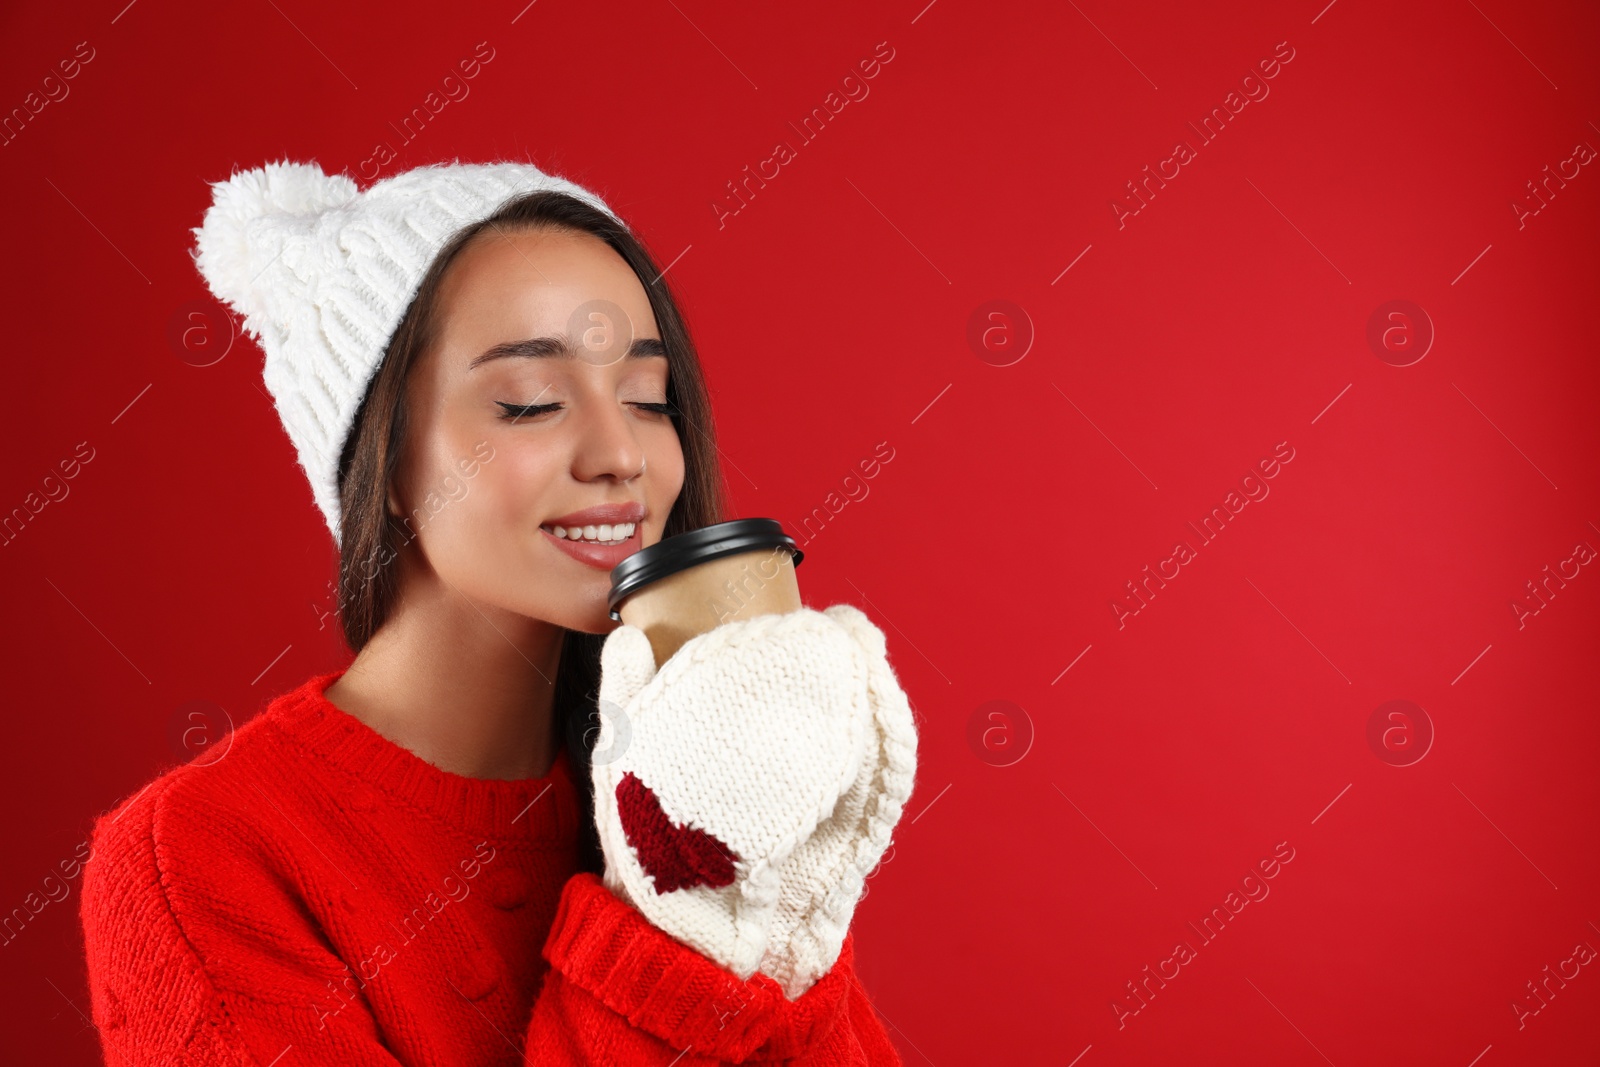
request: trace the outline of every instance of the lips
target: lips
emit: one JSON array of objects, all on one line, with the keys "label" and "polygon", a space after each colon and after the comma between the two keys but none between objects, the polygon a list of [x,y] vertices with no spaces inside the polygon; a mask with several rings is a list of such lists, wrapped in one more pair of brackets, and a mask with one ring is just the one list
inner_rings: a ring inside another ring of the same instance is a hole
[{"label": "lips", "polygon": [[547,527],[559,526],[566,528],[632,523],[637,524],[645,518],[646,508],[643,503],[631,501],[598,505],[558,517],[547,519],[541,525]]},{"label": "lips", "polygon": [[657,895],[699,885],[717,888],[731,884],[735,879],[734,865],[737,860],[731,849],[714,836],[699,828],[676,825],[662,808],[654,792],[629,770],[616,788],[619,818],[628,842],[635,850],[645,873],[651,876]]}]

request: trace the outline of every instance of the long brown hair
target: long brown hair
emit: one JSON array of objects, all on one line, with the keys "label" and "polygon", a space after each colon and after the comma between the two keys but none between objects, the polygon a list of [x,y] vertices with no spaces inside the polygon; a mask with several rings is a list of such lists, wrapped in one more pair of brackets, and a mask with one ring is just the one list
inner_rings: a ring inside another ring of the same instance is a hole
[{"label": "long brown hair", "polygon": [[[654,258],[629,228],[579,198],[553,191],[537,191],[510,198],[491,215],[456,232],[436,255],[394,334],[362,402],[342,450],[339,474],[341,537],[339,568],[339,615],[348,646],[357,654],[389,618],[399,592],[396,559],[411,531],[387,510],[388,487],[396,476],[407,429],[407,385],[411,370],[439,336],[438,294],[451,264],[468,244],[486,232],[562,229],[594,235],[618,252],[644,285],[669,361],[668,399],[685,460],[685,482],[664,526],[663,538],[722,521],[725,490],[717,456],[710,403],[696,349],[679,306]],[[600,650],[606,636],[567,630],[559,660],[553,706],[581,798],[580,854],[585,867],[598,873],[604,865],[594,825],[594,799],[590,777],[591,753],[599,730],[598,705]]]}]

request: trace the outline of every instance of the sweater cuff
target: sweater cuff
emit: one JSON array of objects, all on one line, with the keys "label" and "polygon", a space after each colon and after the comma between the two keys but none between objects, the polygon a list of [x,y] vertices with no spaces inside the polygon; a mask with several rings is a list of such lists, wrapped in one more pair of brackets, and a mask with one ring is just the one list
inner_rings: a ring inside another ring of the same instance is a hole
[{"label": "sweater cuff", "polygon": [[628,1021],[678,1049],[733,1062],[796,1057],[821,1044],[843,1015],[853,954],[853,937],[847,932],[836,964],[800,997],[790,1002],[774,979],[757,971],[748,982],[651,924],[633,905],[614,894],[597,874],[580,871],[565,883],[543,957],[566,978]]}]

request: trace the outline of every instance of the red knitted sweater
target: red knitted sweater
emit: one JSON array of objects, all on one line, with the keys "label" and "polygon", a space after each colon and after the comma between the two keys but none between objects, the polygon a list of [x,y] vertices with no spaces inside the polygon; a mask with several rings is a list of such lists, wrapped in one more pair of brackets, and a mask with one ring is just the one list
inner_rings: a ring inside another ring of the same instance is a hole
[{"label": "red knitted sweater", "polygon": [[578,865],[579,794],[564,750],[546,778],[514,781],[466,778],[435,767],[330,703],[323,692],[343,671],[314,676],[234,732],[226,752],[174,768],[96,820],[80,898],[94,1018],[110,1064],[257,1067],[537,1064],[672,1064],[757,1063],[898,1065],[900,1061],[853,970],[853,936],[848,936],[832,970],[792,1003],[765,974],[744,981],[660,930]]}]

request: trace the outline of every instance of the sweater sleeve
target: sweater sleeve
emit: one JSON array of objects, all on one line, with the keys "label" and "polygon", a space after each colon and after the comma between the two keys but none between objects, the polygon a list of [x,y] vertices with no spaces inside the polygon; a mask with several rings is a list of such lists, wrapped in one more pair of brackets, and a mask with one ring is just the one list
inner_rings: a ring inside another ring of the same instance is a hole
[{"label": "sweater sleeve", "polygon": [[[164,848],[158,833],[164,782],[96,821],[80,899],[92,1011],[107,1063],[123,1067],[409,1067],[391,1048],[363,997],[332,1013],[315,1010],[347,968],[307,914],[283,894],[244,892],[238,885],[274,876],[257,868],[239,833],[231,833],[186,870],[214,875],[190,873],[181,885],[163,868]],[[787,1002],[776,982],[758,973],[747,983],[653,926],[591,873],[567,881],[543,953],[550,965],[523,1035],[523,1062],[539,1067],[595,1064],[705,1067],[709,1064],[786,1062],[807,1067],[897,1067],[900,1062],[853,972],[853,942],[848,938],[835,967],[798,1000]],[[198,950],[183,917],[204,907],[206,951]]]},{"label": "sweater sleeve", "polygon": [[648,922],[637,909],[611,892],[597,875],[585,871],[567,881],[543,953],[550,966],[527,1033],[529,1064],[648,1064],[699,1067],[710,1064],[783,1063],[806,1067],[900,1067],[900,1060],[854,971],[854,939],[848,933],[834,966],[798,999],[789,1001],[776,981],[759,973],[745,981]]}]

